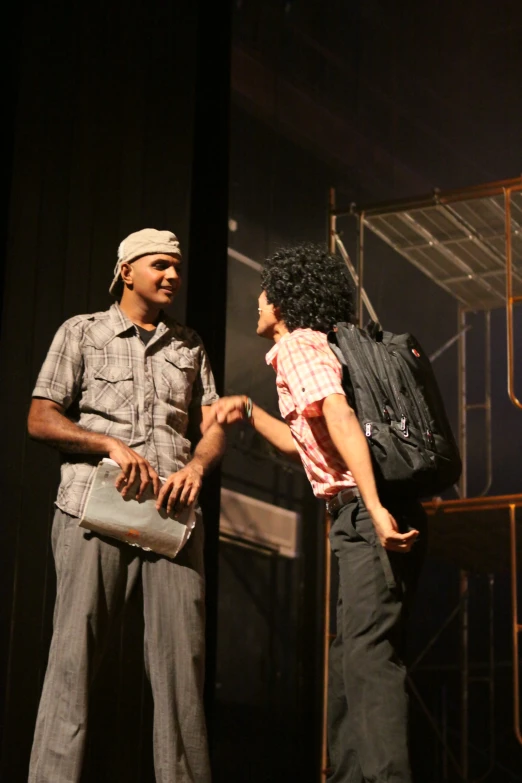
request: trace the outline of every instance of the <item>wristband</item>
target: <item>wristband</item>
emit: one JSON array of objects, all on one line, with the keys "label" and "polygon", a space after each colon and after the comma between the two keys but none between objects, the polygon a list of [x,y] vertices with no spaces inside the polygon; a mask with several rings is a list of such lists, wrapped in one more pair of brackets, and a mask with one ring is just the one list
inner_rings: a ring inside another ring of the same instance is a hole
[{"label": "wristband", "polygon": [[244,414],[246,419],[251,423],[252,421],[253,407],[253,403],[251,397],[247,397],[243,403]]}]

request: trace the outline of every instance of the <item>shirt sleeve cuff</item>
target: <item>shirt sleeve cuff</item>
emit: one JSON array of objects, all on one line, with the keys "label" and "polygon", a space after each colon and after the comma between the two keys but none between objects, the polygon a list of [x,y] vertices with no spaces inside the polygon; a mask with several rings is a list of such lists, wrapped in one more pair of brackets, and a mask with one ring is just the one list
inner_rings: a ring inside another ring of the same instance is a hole
[{"label": "shirt sleeve cuff", "polygon": [[69,401],[68,399],[63,397],[58,391],[47,387],[36,386],[32,393],[32,398],[41,398],[49,400],[58,404],[65,408],[67,408]]},{"label": "shirt sleeve cuff", "polygon": [[201,400],[199,401],[199,405],[204,406],[209,406],[216,402],[220,399],[219,395],[216,393],[209,393],[211,394],[206,394],[202,396]]}]

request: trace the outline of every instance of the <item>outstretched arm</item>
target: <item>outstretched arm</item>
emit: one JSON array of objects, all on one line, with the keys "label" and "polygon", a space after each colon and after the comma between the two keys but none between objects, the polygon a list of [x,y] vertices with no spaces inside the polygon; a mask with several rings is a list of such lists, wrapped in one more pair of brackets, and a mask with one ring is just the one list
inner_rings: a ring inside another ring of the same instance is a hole
[{"label": "outstretched arm", "polygon": [[270,415],[256,404],[252,404],[252,410],[249,420],[247,416],[247,406],[249,398],[243,395],[237,395],[223,398],[210,407],[210,420],[214,420],[221,424],[230,424],[239,420],[248,420],[255,430],[281,452],[287,456],[298,460],[299,456],[290,428],[286,423]]}]

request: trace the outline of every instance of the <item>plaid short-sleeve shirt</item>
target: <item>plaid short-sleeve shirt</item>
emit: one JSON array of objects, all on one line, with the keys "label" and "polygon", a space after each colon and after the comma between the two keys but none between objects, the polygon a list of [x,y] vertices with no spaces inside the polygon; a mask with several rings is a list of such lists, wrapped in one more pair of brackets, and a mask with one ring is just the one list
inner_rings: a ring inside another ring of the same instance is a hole
[{"label": "plaid short-sleeve shirt", "polygon": [[342,383],[342,372],[340,364],[328,345],[326,334],[310,329],[297,329],[284,335],[266,355],[266,361],[275,369],[280,412],[290,427],[294,440],[315,495],[320,498],[328,499],[346,487],[355,487],[355,482],[331,440],[322,411],[322,401],[331,394],[344,394]]},{"label": "plaid short-sleeve shirt", "polygon": [[[218,397],[208,359],[200,339],[194,331],[165,316],[161,318],[153,338],[144,346],[137,329],[118,305],[114,304],[108,311],[74,317],[63,324],[56,334],[38,377],[33,397],[46,398],[63,406],[69,418],[86,430],[118,438],[149,461],[159,475],[166,476],[182,468],[190,460],[191,444],[186,435],[191,410],[217,401]],[[79,454],[64,454],[62,459],[61,478],[56,504],[62,510],[74,516],[82,515],[99,456]]]}]

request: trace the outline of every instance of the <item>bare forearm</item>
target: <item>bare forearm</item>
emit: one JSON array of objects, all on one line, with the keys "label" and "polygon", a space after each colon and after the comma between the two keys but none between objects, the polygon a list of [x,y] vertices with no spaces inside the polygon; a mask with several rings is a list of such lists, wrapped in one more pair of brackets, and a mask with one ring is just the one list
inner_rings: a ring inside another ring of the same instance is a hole
[{"label": "bare forearm", "polygon": [[286,455],[296,459],[300,459],[289,425],[272,416],[254,403],[251,420],[251,423],[255,430],[273,445],[273,446]]},{"label": "bare forearm", "polygon": [[372,463],[368,444],[354,411],[348,405],[345,399],[338,400],[334,398],[342,395],[334,395],[326,398],[323,404],[323,414],[325,418],[330,436],[340,455],[354,479],[369,512],[381,506],[376,487]]},{"label": "bare forearm", "polygon": [[287,424],[269,414],[257,405],[252,404],[251,414],[248,409],[251,403],[251,399],[243,395],[236,395],[228,397],[224,397],[212,406],[209,411],[209,419],[224,425],[247,419],[250,414],[250,423],[257,432],[282,453],[290,457],[298,460],[299,456],[290,428]]},{"label": "bare forearm", "polygon": [[226,443],[225,435],[222,427],[218,424],[212,424],[205,432],[195,449],[193,455],[192,462],[200,466],[204,475],[211,472],[221,459],[225,451]]},{"label": "bare forearm", "polygon": [[108,436],[87,431],[68,419],[65,415],[55,408],[46,408],[44,413],[39,411],[37,406],[33,403],[28,420],[28,429],[30,437],[62,451],[70,453],[95,454],[108,454],[114,440]]}]

